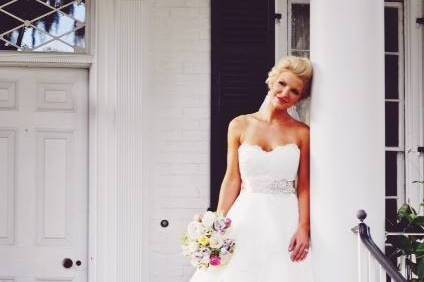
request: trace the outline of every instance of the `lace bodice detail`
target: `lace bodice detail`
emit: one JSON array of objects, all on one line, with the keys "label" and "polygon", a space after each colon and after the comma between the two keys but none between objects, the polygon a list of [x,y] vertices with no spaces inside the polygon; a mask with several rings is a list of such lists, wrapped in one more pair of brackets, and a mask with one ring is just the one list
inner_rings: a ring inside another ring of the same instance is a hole
[{"label": "lace bodice detail", "polygon": [[279,194],[280,193],[296,193],[296,180],[300,157],[300,148],[294,143],[290,143],[285,145],[281,145],[275,148],[271,151],[264,151],[260,146],[246,143],[242,143],[239,148],[239,166],[242,182],[242,188],[250,192]]}]

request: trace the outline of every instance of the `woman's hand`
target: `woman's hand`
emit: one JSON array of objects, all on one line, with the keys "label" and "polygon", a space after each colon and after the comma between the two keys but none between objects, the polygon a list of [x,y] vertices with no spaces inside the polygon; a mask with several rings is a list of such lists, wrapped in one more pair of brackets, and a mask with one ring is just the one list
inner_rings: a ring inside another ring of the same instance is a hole
[{"label": "woman's hand", "polygon": [[310,239],[309,232],[309,227],[299,225],[289,244],[289,251],[292,252],[291,255],[291,260],[294,261],[302,261],[307,256],[309,249],[309,243]]}]

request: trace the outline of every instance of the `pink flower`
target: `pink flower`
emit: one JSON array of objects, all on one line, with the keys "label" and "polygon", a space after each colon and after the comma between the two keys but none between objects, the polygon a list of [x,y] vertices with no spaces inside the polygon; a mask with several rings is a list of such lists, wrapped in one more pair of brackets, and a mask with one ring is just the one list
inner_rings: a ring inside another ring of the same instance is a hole
[{"label": "pink flower", "polygon": [[216,256],[211,256],[210,259],[210,264],[213,266],[217,266],[221,264],[221,260],[220,257]]}]

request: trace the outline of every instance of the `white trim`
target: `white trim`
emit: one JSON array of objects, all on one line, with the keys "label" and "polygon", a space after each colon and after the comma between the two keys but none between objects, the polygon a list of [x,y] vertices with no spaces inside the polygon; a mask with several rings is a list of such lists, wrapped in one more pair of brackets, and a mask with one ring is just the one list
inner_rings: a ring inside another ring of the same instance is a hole
[{"label": "white trim", "polygon": [[287,0],[291,3],[289,4],[310,4],[310,0]]},{"label": "white trim", "polygon": [[[88,157],[89,169],[88,173],[89,177],[88,214],[88,263],[87,261],[88,269],[88,281],[92,282],[96,281],[96,242],[97,232],[96,234],[97,226],[97,200],[97,180],[95,176],[97,175],[97,140],[97,115],[92,111],[90,111],[91,106],[88,113],[89,129],[89,146],[88,151],[89,155]],[[89,69],[89,105],[97,105],[97,83],[96,85],[97,78],[95,65]]]},{"label": "white trim", "polygon": [[412,206],[419,207],[424,195],[422,187],[418,187],[419,184],[410,183],[414,180],[423,179],[424,164],[423,163],[423,156],[416,152],[418,146],[423,144],[423,126],[424,122],[423,99],[423,61],[423,27],[416,23],[416,18],[422,17],[423,5],[422,0],[413,0],[409,1],[405,1],[405,6],[404,11],[405,17],[405,88],[405,135],[406,179],[406,197],[410,199]]},{"label": "white trim", "polygon": [[292,45],[292,22],[291,24],[292,18],[292,1],[288,0],[287,1],[287,55],[290,55],[290,53]]},{"label": "white trim", "polygon": [[288,11],[287,0],[275,0],[275,13],[280,13],[282,17],[281,17],[280,21],[275,23],[275,63],[277,63],[280,58],[288,54]]},{"label": "white trim", "polygon": [[89,69],[89,77],[88,124],[88,162],[89,166],[88,175],[88,184],[89,188],[88,203],[88,246],[87,259],[88,271],[87,278],[88,282],[93,282],[97,281],[97,266],[96,262],[97,246],[97,184],[98,182],[96,177],[98,173],[97,153],[98,135],[97,121],[98,117],[96,111],[92,110],[92,105],[97,105],[98,95],[98,78],[97,76],[98,72],[97,65],[95,60],[97,53],[95,49],[97,38],[97,10],[96,8],[97,0],[90,0],[86,14],[88,18],[87,29],[86,29],[88,41],[87,46],[88,55],[91,59]]},{"label": "white trim", "polygon": [[87,48],[92,59],[89,68],[89,75],[88,124],[88,162],[89,166],[88,173],[88,184],[89,188],[88,195],[88,246],[87,259],[88,271],[87,278],[88,282],[94,282],[98,280],[96,275],[97,267],[96,262],[97,242],[97,184],[98,182],[96,178],[98,165],[97,162],[97,146],[98,140],[97,129],[97,120],[98,118],[96,112],[92,110],[92,105],[97,105],[98,96],[97,87],[98,78],[97,77],[98,70],[95,61],[95,57],[97,53],[94,48],[96,40],[96,31],[97,29],[96,0],[91,0],[87,13],[89,21],[87,24],[87,37],[89,38]]},{"label": "white trim", "polygon": [[116,97],[116,50],[117,44],[116,39],[116,0],[102,0],[100,5],[95,5],[95,34],[92,48],[95,58],[92,68],[94,75],[93,87],[95,91],[92,97],[93,101],[90,113],[90,124],[92,129],[90,139],[90,147],[92,151],[90,163],[91,175],[90,184],[92,186],[90,203],[93,207],[90,218],[95,229],[90,238],[93,261],[91,263],[90,281],[112,282],[116,281],[116,270],[117,266],[116,249],[117,239],[116,204]]},{"label": "white trim", "polygon": [[[153,179],[153,175],[147,166],[143,166],[142,173],[143,180],[142,199],[146,199],[142,201],[142,215],[143,213],[142,222],[143,229],[142,232],[142,250],[143,248],[142,257],[141,272],[142,274],[141,281],[150,281],[151,270],[150,263],[150,228],[145,228],[150,225],[150,224],[153,207],[150,201],[151,197],[149,188],[152,187]],[[151,77],[153,75],[152,68],[155,64],[154,60],[154,56],[150,53],[153,49],[150,44],[154,41],[154,34],[151,26],[154,13],[152,12],[155,1],[149,0],[144,2],[144,8],[142,12],[142,25],[144,29],[143,34],[143,39],[144,43],[142,47],[142,55],[144,58],[144,63],[142,67],[143,79],[145,80],[142,86],[143,93],[149,93],[153,87],[151,84],[153,80]],[[151,118],[155,109],[150,105],[154,105],[153,101],[149,99],[154,99],[154,95],[143,95],[144,104],[142,110],[143,114],[142,119],[143,135],[144,133],[142,149],[143,158],[142,163],[150,164],[155,153],[152,149],[151,151],[154,135],[145,133],[152,132],[153,123],[151,122]]]},{"label": "white trim", "polygon": [[94,57],[92,55],[88,55],[74,54],[75,55],[67,54],[31,53],[18,53],[14,52],[12,53],[0,53],[0,66],[23,66],[46,67],[68,67],[85,68],[89,68],[94,61]]}]

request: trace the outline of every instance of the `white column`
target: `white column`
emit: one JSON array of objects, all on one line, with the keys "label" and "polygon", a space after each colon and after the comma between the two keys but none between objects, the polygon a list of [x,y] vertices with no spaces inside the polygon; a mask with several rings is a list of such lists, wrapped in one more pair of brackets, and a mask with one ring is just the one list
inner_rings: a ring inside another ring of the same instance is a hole
[{"label": "white column", "polygon": [[356,213],[357,209],[365,209],[368,214],[366,221],[371,227],[372,236],[380,247],[384,247],[384,195],[385,191],[384,118],[384,0],[312,0],[311,5],[311,59],[315,66],[311,107],[311,192],[312,252],[316,282],[344,282],[357,281],[357,265],[356,238],[349,228],[357,224]]}]

